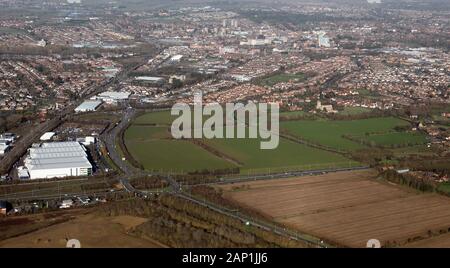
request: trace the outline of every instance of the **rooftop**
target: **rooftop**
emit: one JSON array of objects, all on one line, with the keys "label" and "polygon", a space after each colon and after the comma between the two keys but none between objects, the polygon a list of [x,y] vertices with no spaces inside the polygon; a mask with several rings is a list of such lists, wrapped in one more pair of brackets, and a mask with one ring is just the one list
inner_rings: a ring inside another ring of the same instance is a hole
[{"label": "rooftop", "polygon": [[51,143],[44,143],[39,147],[29,149],[29,156],[25,160],[25,166],[30,170],[56,169],[59,168],[93,168],[87,157],[84,147],[79,142],[53,142]]},{"label": "rooftop", "polygon": [[77,107],[75,109],[76,112],[85,111],[92,111],[96,109],[102,102],[99,100],[89,100],[85,101]]},{"label": "rooftop", "polygon": [[131,94],[130,92],[119,92],[111,91],[107,91],[99,94],[98,95],[99,98],[104,98],[113,99],[117,100],[128,99]]}]

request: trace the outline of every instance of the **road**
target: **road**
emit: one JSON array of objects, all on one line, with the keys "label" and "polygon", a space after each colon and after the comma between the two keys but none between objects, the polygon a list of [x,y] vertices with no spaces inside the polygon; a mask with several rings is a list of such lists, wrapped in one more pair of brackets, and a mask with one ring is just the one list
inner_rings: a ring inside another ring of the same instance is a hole
[{"label": "road", "polygon": [[[123,157],[121,153],[119,153],[120,148],[117,148],[118,144],[119,133],[128,126],[129,123],[132,119],[136,112],[131,106],[123,112],[121,121],[112,129],[107,133],[106,132],[102,138],[107,149],[109,156],[123,174],[122,178],[119,180],[122,182],[122,186],[126,189],[126,185],[130,185],[128,182],[130,178],[137,176],[158,175],[156,174],[139,169],[131,165],[127,160],[122,158]],[[169,184],[173,192],[178,192],[181,188],[178,182],[169,175],[165,175],[167,176],[162,176]],[[142,194],[140,191],[138,194]],[[127,188],[132,189],[130,187]]]},{"label": "road", "polygon": [[116,164],[120,171],[127,175],[132,176],[139,171],[135,167],[131,166],[128,161],[122,159],[122,155],[118,151],[117,145],[119,146],[117,141],[119,133],[125,128],[127,127],[130,121],[133,117],[135,113],[135,109],[130,108],[125,110],[125,111],[122,115],[122,119],[117,123],[115,127],[101,137],[106,147],[108,154],[112,161]]},{"label": "road", "polygon": [[310,170],[289,172],[265,174],[248,176],[242,176],[235,178],[220,178],[215,182],[211,182],[194,184],[190,184],[190,186],[201,185],[210,185],[225,184],[229,184],[250,181],[265,180],[284,179],[282,178],[301,177],[306,176],[319,175],[329,173],[341,172],[346,171],[351,171],[371,169],[367,166],[359,166],[357,167],[326,169]]}]

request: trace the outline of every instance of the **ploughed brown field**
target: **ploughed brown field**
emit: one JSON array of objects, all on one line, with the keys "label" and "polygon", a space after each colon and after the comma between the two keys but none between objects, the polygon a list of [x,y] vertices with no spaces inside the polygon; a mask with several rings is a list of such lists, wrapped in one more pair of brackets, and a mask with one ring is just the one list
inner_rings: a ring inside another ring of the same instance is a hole
[{"label": "ploughed brown field", "polygon": [[450,198],[433,194],[420,193],[406,188],[390,184],[376,179],[373,170],[323,174],[323,175],[239,183],[219,186],[224,190],[224,197],[232,200],[249,209],[253,209],[275,221],[298,230],[327,240],[340,246],[359,247],[365,247],[368,239],[378,239],[383,246],[409,246],[432,247],[442,245],[450,246],[450,235],[445,234],[450,230]]}]

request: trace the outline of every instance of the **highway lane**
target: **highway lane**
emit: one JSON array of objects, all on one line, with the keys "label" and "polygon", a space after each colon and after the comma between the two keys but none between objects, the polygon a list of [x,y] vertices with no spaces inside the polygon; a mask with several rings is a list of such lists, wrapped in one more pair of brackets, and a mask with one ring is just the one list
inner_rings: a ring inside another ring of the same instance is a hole
[{"label": "highway lane", "polygon": [[124,183],[129,181],[129,179],[136,176],[140,176],[157,175],[161,177],[167,181],[171,187],[173,192],[178,192],[181,188],[178,182],[169,175],[162,175],[142,170],[135,167],[130,164],[118,151],[121,148],[117,148],[118,146],[119,133],[127,127],[133,118],[137,111],[131,107],[128,107],[122,115],[121,121],[112,129],[101,137],[106,147],[109,156],[123,174],[120,180],[126,189]]},{"label": "highway lane", "polygon": [[248,176],[242,176],[234,178],[232,177],[226,177],[218,178],[218,180],[213,182],[200,183],[194,184],[189,184],[189,186],[208,185],[213,185],[230,184],[242,182],[262,180],[267,180],[282,179],[287,178],[308,176],[325,174],[328,173],[334,173],[348,171],[353,171],[370,169],[370,166],[360,166],[356,167],[342,168],[326,169],[310,170],[290,172],[278,173],[264,174]]}]

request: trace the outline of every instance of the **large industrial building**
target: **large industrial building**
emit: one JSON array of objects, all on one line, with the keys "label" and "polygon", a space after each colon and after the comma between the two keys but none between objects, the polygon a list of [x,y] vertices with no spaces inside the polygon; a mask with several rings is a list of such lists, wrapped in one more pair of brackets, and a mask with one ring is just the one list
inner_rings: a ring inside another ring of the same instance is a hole
[{"label": "large industrial building", "polygon": [[88,159],[85,147],[77,142],[53,142],[51,143],[44,143],[37,147],[30,148],[28,157],[25,159],[24,164],[28,170],[30,179],[58,178],[72,176],[86,176],[92,174],[92,166]]},{"label": "large industrial building", "polygon": [[87,100],[85,101],[77,107],[75,108],[75,112],[85,112],[94,111],[100,106],[102,102],[99,100]]},{"label": "large industrial building", "polygon": [[103,100],[104,102],[109,103],[114,103],[122,101],[127,100],[131,94],[131,92],[123,92],[105,91],[107,92],[103,92],[97,95],[97,99]]}]

